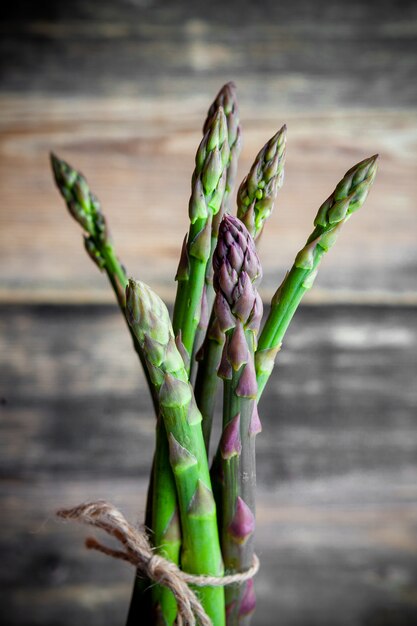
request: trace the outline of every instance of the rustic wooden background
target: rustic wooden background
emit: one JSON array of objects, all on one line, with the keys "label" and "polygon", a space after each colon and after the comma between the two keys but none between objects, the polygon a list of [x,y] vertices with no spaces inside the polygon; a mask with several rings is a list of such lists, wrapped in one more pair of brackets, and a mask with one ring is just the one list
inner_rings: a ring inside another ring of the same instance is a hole
[{"label": "rustic wooden background", "polygon": [[240,171],[242,177],[257,150],[285,121],[288,126],[288,153],[285,185],[261,246],[265,273],[263,293],[268,299],[308,233],[316,209],[350,165],[377,151],[381,156],[379,176],[365,208],[347,224],[336,247],[324,261],[316,286],[295,318],[270,387],[261,405],[264,433],[259,438],[259,512],[258,549],[263,567],[256,580],[259,605],[253,626],[411,626],[417,623],[417,327],[417,4],[407,0],[252,2],[121,0],[59,2],[16,0],[2,9],[0,52],[1,197],[0,214],[1,505],[0,620],[6,626],[51,626],[124,624],[133,573],[126,566],[83,551],[84,530],[55,522],[53,509],[94,497],[110,498],[132,519],[143,517],[146,480],[153,446],[153,419],[139,366],[105,280],[85,257],[78,226],[69,219],[51,181],[47,153],[52,149],[82,170],[103,202],[118,250],[131,274],[146,280],[172,304],[175,267],[185,224],[190,175],[206,109],[222,83],[233,78],[238,85],[245,139]]}]

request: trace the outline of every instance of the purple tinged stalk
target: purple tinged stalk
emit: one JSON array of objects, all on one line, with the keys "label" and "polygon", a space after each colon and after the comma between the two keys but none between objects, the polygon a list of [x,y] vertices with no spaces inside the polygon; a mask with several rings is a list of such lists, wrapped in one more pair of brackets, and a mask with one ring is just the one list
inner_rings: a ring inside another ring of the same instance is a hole
[{"label": "purple tinged stalk", "polygon": [[236,508],[234,516],[229,526],[229,533],[237,543],[244,543],[255,530],[255,517],[251,510],[239,495],[236,501]]},{"label": "purple tinged stalk", "polygon": [[[250,580],[245,583],[242,602],[241,603],[239,612],[239,616],[241,619],[250,617],[253,613],[256,607],[256,598],[254,590],[254,580]],[[248,623],[248,621],[245,622]]]},{"label": "purple tinged stalk", "polygon": [[221,457],[225,460],[229,460],[233,456],[240,455],[242,449],[240,433],[240,414],[237,414],[224,428],[220,443],[220,449]]},{"label": "purple tinged stalk", "polygon": [[249,427],[249,435],[254,435],[258,434],[262,431],[262,427],[258,412],[257,403],[254,403],[253,410]]},{"label": "purple tinged stalk", "polygon": [[[242,222],[233,216],[225,215],[220,225],[218,243],[213,256],[215,298],[214,309],[219,328],[226,334],[218,374],[224,381],[223,431],[215,463],[217,473],[222,474],[221,489],[221,533],[222,549],[227,573],[246,571],[253,563],[253,539],[255,527],[255,489],[256,479],[255,456],[255,436],[261,429],[256,403],[257,390],[254,354],[262,311],[262,303],[257,292],[256,284],[262,276],[261,268],[253,239]],[[248,624],[248,587],[230,586],[226,591],[226,614],[227,626]],[[254,605],[254,595],[252,591],[250,601],[253,611]]]}]

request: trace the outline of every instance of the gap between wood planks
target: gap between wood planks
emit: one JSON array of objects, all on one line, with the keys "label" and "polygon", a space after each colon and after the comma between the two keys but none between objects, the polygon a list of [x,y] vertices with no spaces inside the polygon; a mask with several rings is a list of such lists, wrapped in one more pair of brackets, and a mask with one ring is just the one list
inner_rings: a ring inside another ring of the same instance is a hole
[{"label": "gap between wood planks", "polygon": [[[68,290],[64,291],[44,288],[34,290],[26,289],[20,289],[0,288],[0,305],[11,304],[34,305],[38,304],[83,305],[90,304],[94,305],[101,304],[106,305],[115,303],[113,293],[104,291]],[[388,306],[417,306],[417,293],[410,291],[395,293],[387,291],[364,291],[315,289],[314,293],[306,294],[303,300],[303,304],[322,306],[334,304]],[[153,287],[169,306],[173,304],[173,292],[171,288],[157,285]],[[275,290],[265,290],[262,294],[265,303],[269,304]]]}]

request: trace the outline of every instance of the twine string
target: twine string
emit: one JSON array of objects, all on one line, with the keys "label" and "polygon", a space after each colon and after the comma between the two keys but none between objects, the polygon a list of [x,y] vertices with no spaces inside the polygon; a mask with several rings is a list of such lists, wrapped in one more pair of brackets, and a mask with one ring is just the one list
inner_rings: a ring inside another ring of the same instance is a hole
[{"label": "twine string", "polygon": [[192,575],[181,570],[174,563],[155,553],[150,545],[148,537],[144,528],[138,529],[129,524],[121,512],[112,505],[104,501],[96,501],[82,504],[73,508],[57,510],[57,516],[62,519],[78,521],[102,530],[120,542],[124,549],[120,550],[114,549],[91,537],[86,538],[86,548],[95,550],[112,557],[129,562],[137,568],[139,574],[155,583],[162,585],[170,589],[176,599],[178,608],[177,626],[196,626],[197,622],[200,626],[213,626],[195,593],[188,585],[191,584],[199,587],[210,586],[214,587],[235,584],[241,584],[253,578],[259,569],[259,561],[255,554],[252,567],[244,572],[221,577]]}]

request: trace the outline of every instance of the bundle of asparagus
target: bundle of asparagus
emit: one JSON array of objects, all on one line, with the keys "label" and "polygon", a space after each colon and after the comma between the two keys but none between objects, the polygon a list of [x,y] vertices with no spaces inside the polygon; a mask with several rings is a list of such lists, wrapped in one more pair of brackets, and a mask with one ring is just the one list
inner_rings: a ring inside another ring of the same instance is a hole
[{"label": "bundle of asparagus", "polygon": [[[231,199],[241,141],[236,92],[232,82],[222,88],[209,109],[203,128],[203,137],[196,154],[189,206],[190,227],[182,248],[176,279],[178,284],[172,324],[165,304],[146,284],[129,278],[115,251],[103,213],[84,176],[56,156],[51,157],[55,180],[71,214],[83,229],[86,250],[100,269],[106,272],[128,326],[152,395],[156,419],[156,444],[147,502],[146,523],[154,550],[190,574],[220,578],[225,574],[239,574],[251,568],[254,558],[255,502],[255,437],[261,430],[257,404],[271,373],[286,330],[304,294],[313,284],[322,256],[332,247],[343,223],[362,206],[375,177],[377,155],[352,166],[317,212],[312,232],[274,296],[263,327],[259,334],[263,308],[257,289],[262,273],[256,246],[283,182],[287,128],[283,126],[261,149],[237,193],[237,217],[233,217]],[[253,579],[225,586],[208,586],[197,589],[201,605],[214,626],[248,625],[256,605]],[[147,581],[136,579],[127,625],[154,624],[169,626],[182,623],[174,595],[161,584],[150,587]],[[210,466],[210,443],[217,387],[223,381],[222,433]]]}]

